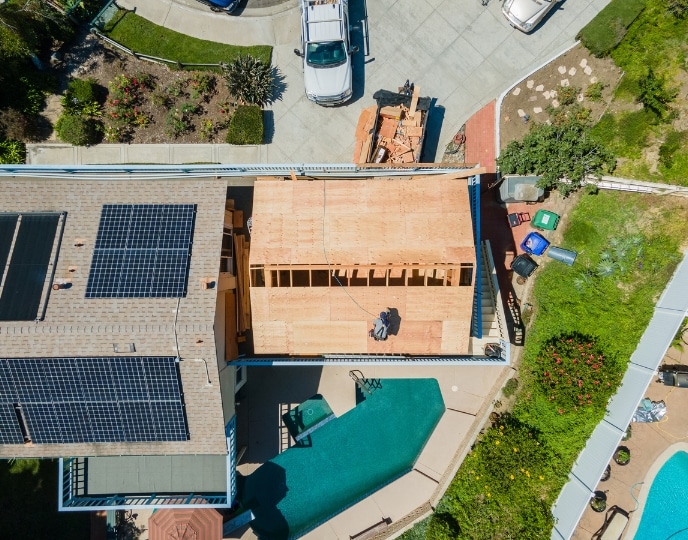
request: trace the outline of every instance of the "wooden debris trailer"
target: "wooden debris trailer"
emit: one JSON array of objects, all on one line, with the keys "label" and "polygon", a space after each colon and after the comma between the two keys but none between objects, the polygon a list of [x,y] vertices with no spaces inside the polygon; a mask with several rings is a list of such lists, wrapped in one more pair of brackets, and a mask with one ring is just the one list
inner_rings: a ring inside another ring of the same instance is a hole
[{"label": "wooden debris trailer", "polygon": [[399,93],[380,89],[373,95],[377,105],[364,110],[359,119],[356,135],[356,145],[353,159],[354,163],[405,163],[420,162],[431,102],[430,97],[419,97],[419,88],[415,86],[410,93],[401,89]]}]

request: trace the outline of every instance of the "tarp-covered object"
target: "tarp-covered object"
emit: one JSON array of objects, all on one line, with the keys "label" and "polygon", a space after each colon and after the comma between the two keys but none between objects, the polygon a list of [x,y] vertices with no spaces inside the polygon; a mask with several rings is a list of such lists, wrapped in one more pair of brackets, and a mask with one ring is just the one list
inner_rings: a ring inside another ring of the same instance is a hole
[{"label": "tarp-covered object", "polygon": [[660,421],[665,415],[667,411],[666,406],[664,401],[652,401],[646,398],[642,400],[632,418],[631,422],[647,423]]},{"label": "tarp-covered object", "polygon": [[534,202],[542,200],[544,196],[544,189],[536,185],[541,177],[537,176],[505,175],[499,187],[498,196],[499,202],[503,203],[520,202]]}]

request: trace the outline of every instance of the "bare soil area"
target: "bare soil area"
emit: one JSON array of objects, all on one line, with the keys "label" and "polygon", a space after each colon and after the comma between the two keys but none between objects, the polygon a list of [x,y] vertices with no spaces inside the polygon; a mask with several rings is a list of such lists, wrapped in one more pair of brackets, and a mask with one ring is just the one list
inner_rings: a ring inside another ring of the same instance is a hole
[{"label": "bare soil area", "polygon": [[[61,87],[66,88],[67,81],[73,78],[94,78],[102,88],[104,106],[101,119],[105,125],[106,142],[118,142],[107,138],[115,136],[108,127],[116,125],[112,116],[110,83],[123,74],[129,79],[140,77],[150,81],[141,92],[140,102],[136,105],[139,122],[131,124],[118,137],[120,141],[136,144],[155,143],[181,143],[224,142],[230,118],[236,107],[236,101],[229,92],[221,74],[207,71],[199,72],[171,69],[166,66],[141,60],[104,45],[94,35],[87,35],[64,54],[64,61],[58,73],[65,78]],[[52,106],[45,114],[54,125],[61,112],[61,107]],[[200,76],[209,76],[209,82],[199,89],[197,81]]]},{"label": "bare soil area", "polygon": [[[548,108],[555,109],[560,106],[559,99],[562,87],[570,87],[580,89],[577,93],[577,102],[591,110],[591,116],[595,121],[601,117],[611,100],[613,92],[621,77],[621,71],[610,58],[595,58],[583,45],[578,45],[514,86],[505,97],[501,105],[500,128],[500,147],[504,148],[510,141],[522,139],[528,131],[531,124],[547,122],[549,118]],[[593,83],[602,83],[601,95],[596,100],[586,96],[586,91]]]}]

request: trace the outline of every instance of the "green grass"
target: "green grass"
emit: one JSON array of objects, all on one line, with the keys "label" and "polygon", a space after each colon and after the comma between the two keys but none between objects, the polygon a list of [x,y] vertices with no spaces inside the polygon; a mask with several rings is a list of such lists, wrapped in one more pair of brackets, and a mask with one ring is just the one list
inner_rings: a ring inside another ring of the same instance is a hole
[{"label": "green grass", "polygon": [[[402,537],[408,540],[425,538],[433,540],[503,538],[549,539],[553,524],[550,508],[564,484],[573,463],[605,412],[604,406],[585,406],[574,412],[560,412],[542,391],[540,365],[536,361],[544,345],[557,336],[579,332],[602,347],[610,369],[624,369],[653,313],[654,305],[673,272],[681,256],[679,249],[688,233],[688,220],[676,218],[687,211],[683,200],[627,193],[601,192],[596,195],[583,196],[573,212],[561,243],[562,247],[578,251],[578,258],[572,267],[551,261],[538,272],[533,293],[534,321],[529,331],[519,372],[519,388],[513,412],[483,434],[464,461],[429,522],[424,522]],[[618,269],[605,276],[600,270],[600,264],[609,257],[618,262]]]},{"label": "green grass", "polygon": [[617,157],[640,158],[644,147],[653,127],[654,115],[642,109],[637,111],[623,113],[619,115],[605,114],[592,130],[593,135],[606,142]]},{"label": "green grass", "polygon": [[88,512],[57,512],[58,477],[57,461],[48,460],[19,460],[11,462],[3,459],[0,463],[0,519],[0,537],[10,539],[88,540],[90,533],[90,517]]},{"label": "green grass", "polygon": [[[688,33],[688,18],[679,19],[668,13],[665,0],[646,0],[646,8],[630,26],[624,38],[609,55],[624,72],[624,77],[615,92],[614,99],[622,107],[610,107],[622,112],[607,113],[593,129],[594,133],[610,144],[617,157],[625,158],[619,161],[615,174],[624,177],[683,185],[688,185],[688,154],[684,135],[679,135],[671,126],[671,121],[678,113],[678,106],[686,107],[681,95],[668,107],[675,110],[661,119],[643,110],[628,111],[638,101],[641,94],[641,81],[646,78],[650,66],[658,77],[666,80],[666,89],[670,91],[679,87],[680,77],[688,65],[688,42],[685,37]],[[654,156],[660,144],[660,159],[658,168],[647,156]],[[654,145],[654,151],[644,152],[650,145]]]},{"label": "green grass", "polygon": [[228,63],[241,55],[251,55],[269,64],[271,60],[272,46],[253,46],[247,47],[224,44],[198,39],[158,26],[131,12],[120,10],[110,22],[102,29],[104,34],[135,52],[179,62],[186,64],[199,64]]},{"label": "green grass", "polygon": [[601,57],[606,55],[618,45],[624,37],[629,26],[635,20],[645,7],[646,0],[612,0],[594,19],[579,32],[578,37],[587,48],[596,56]]}]

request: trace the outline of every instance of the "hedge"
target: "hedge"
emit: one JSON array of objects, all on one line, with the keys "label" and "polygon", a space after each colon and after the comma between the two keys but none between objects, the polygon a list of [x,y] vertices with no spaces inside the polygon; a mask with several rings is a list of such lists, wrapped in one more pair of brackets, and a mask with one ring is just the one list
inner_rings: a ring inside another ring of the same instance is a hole
[{"label": "hedge", "polygon": [[262,144],[264,131],[262,114],[262,110],[259,106],[238,106],[230,121],[229,129],[226,138],[226,142],[230,144],[243,145],[249,145]]},{"label": "hedge", "polygon": [[580,31],[577,37],[596,57],[602,57],[608,55],[621,41],[625,35],[628,28],[646,7],[646,0],[612,0],[597,16]]}]

